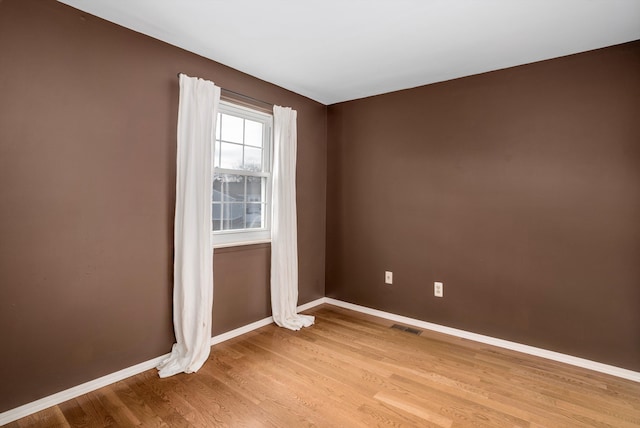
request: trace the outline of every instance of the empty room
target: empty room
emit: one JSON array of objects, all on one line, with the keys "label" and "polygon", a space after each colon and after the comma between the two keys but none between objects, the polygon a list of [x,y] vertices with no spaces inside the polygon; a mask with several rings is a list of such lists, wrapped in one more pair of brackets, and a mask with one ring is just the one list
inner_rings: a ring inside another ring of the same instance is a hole
[{"label": "empty room", "polygon": [[640,427],[640,3],[635,0],[398,0],[394,1],[0,0],[0,425],[10,427],[210,427],[392,427]]}]

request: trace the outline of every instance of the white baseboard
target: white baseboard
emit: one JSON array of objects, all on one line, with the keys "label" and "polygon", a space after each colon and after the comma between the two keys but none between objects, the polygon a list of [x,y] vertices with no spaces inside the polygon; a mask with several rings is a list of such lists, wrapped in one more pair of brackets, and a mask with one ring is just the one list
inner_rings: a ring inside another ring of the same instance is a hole
[{"label": "white baseboard", "polygon": [[[633,371],[531,346],[508,341],[427,322],[390,313],[330,298],[324,297],[297,307],[298,313],[324,303],[379,317],[385,319],[487,344],[528,354],[608,374],[633,381],[640,382],[640,372]],[[156,367],[161,361],[170,355],[166,354],[57,393],[7,411],[0,413],[0,426],[95,390]],[[211,345],[217,344],[270,324],[274,321],[271,316],[258,321],[211,338]]]},{"label": "white baseboard", "polygon": [[[0,426],[7,424],[16,420],[98,389],[117,382],[156,367],[159,363],[171,354],[166,354],[96,379],[26,404],[10,410],[0,413]],[[212,346],[238,336],[267,325],[273,323],[273,317],[268,317],[263,319],[225,333],[212,337],[210,342]],[[323,304],[326,298],[322,298],[297,307],[298,312],[303,311],[318,305]]]},{"label": "white baseboard", "polygon": [[[231,339],[254,330],[273,323],[273,317],[268,317],[247,325],[216,336],[211,338],[211,346]],[[297,307],[297,312],[301,312],[326,302],[326,298],[325,297],[307,303]]]},{"label": "white baseboard", "polygon": [[330,298],[326,298],[325,303],[405,324],[470,340],[552,360],[587,369],[611,375],[640,383],[640,372],[638,372],[589,360],[577,357],[522,344],[466,331],[440,325],[390,313],[354,304]]},{"label": "white baseboard", "polygon": [[239,336],[267,325],[273,323],[273,317],[268,317],[252,323],[218,335],[212,337],[210,342],[211,346],[215,345]]},{"label": "white baseboard", "polygon": [[10,410],[0,413],[0,426],[61,403],[106,386],[156,367],[161,361],[169,356],[169,353],[110,374],[76,386]]},{"label": "white baseboard", "polygon": [[327,297],[323,297],[316,300],[307,303],[297,307],[297,312],[301,312],[312,308],[319,305],[327,302]]}]

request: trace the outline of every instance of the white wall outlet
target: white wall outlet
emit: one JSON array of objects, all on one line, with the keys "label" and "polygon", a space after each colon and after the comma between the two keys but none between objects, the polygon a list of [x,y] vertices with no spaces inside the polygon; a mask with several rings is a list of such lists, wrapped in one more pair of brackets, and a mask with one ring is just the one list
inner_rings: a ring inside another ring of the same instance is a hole
[{"label": "white wall outlet", "polygon": [[385,283],[388,284],[392,284],[393,282],[393,273],[390,271],[385,271]]},{"label": "white wall outlet", "polygon": [[434,296],[439,297],[443,297],[443,283],[441,282],[434,282]]}]

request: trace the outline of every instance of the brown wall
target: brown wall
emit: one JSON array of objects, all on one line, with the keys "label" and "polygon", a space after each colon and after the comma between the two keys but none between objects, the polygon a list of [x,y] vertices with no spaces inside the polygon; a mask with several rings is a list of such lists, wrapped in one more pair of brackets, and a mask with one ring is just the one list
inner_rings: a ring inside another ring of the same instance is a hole
[{"label": "brown wall", "polygon": [[[601,50],[330,106],[328,110],[327,296],[452,327],[540,347],[640,371],[640,41]],[[433,281],[444,281],[444,298],[433,297]],[[384,285],[384,270],[394,271],[394,285]]]},{"label": "brown wall", "polygon": [[[298,180],[300,304],[325,295],[325,206],[327,215],[327,295],[380,309],[625,367],[640,371],[640,145],[640,42],[329,107],[328,127],[325,106],[193,54],[127,30],[49,0],[0,0],[0,373],[0,412],[168,352],[174,340],[171,322],[172,233],[175,168],[175,142],[178,95],[177,71],[212,80],[221,87],[298,110]],[[215,250],[214,335],[270,315],[268,244]],[[432,281],[445,281],[445,299],[432,297]],[[383,285],[383,270],[394,270],[394,286]],[[325,182],[330,196],[325,205]]]},{"label": "brown wall", "polygon": [[[174,339],[172,325],[172,247],[178,81],[176,74],[182,72],[214,81],[218,86],[272,103],[294,107],[298,112],[298,183],[300,304],[324,296],[325,189],[326,179],[326,106],[203,58],[51,1],[3,0],[0,7],[0,412],[169,352]],[[214,257],[214,335],[269,316],[269,245],[260,245],[217,250]]]}]

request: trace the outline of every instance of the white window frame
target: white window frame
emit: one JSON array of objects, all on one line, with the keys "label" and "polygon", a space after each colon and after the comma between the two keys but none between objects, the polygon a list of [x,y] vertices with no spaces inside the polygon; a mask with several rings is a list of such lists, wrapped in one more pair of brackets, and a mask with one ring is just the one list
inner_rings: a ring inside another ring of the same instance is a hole
[{"label": "white window frame", "polygon": [[[273,127],[273,115],[226,101],[221,100],[219,104],[218,113],[224,113],[263,123],[263,141],[262,158],[263,172],[257,172],[235,169],[230,169],[215,167],[215,145],[212,151],[213,174],[229,174],[266,177],[265,202],[263,213],[263,227],[259,229],[240,229],[215,231],[211,229],[213,248],[247,245],[271,242],[272,175]],[[216,128],[221,124],[216,123]],[[214,144],[217,142],[214,136]]]}]

